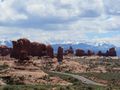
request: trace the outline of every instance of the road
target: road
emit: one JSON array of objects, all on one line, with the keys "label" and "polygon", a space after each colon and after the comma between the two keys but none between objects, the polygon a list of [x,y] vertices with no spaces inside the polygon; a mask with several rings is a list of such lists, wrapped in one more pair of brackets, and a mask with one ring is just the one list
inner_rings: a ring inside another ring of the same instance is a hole
[{"label": "road", "polygon": [[81,83],[94,85],[102,86],[106,86],[106,85],[95,82],[86,78],[82,76],[71,74],[68,73],[58,72],[51,71],[51,73],[62,74],[63,75],[67,75],[77,79],[81,81],[83,82]]}]

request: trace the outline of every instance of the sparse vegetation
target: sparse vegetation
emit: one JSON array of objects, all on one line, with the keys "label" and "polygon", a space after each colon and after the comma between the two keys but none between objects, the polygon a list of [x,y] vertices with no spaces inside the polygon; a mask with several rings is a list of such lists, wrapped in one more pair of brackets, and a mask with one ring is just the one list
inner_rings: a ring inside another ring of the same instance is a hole
[{"label": "sparse vegetation", "polygon": [[0,70],[3,70],[8,68],[9,66],[5,64],[1,65],[0,66]]},{"label": "sparse vegetation", "polygon": [[[90,77],[95,77],[99,79],[108,80],[115,79],[116,80],[120,80],[120,73],[112,73],[106,72],[108,73],[80,73],[78,74],[89,78]],[[74,72],[74,74],[75,74],[75,73]]]},{"label": "sparse vegetation", "polygon": [[50,85],[6,85],[8,86],[4,86],[0,88],[0,90],[52,90],[52,86]]},{"label": "sparse vegetation", "polygon": [[[107,86],[108,90],[114,90],[112,89],[119,90],[120,88],[120,73],[112,73],[106,72],[108,73],[80,73],[76,75],[80,75],[90,79],[94,81],[99,82],[100,79],[100,81],[103,80],[107,82]],[[76,74],[75,72],[74,74]]]},{"label": "sparse vegetation", "polygon": [[[114,90],[120,90],[120,86],[119,88],[120,82],[120,74],[119,70],[118,72],[116,71],[120,69],[119,68],[119,60],[114,60],[108,57],[102,57],[104,58],[98,57],[89,57],[85,56],[87,57],[80,57],[76,59],[76,57],[74,58],[70,58],[66,60],[65,57],[63,59],[61,63],[56,62],[57,60],[56,58],[52,59],[53,58],[43,57],[39,58],[35,57],[31,57],[31,60],[28,61],[31,63],[25,64],[19,64],[14,62],[14,60],[6,61],[8,60],[1,61],[0,68],[0,70],[4,70],[2,71],[8,70],[4,73],[3,71],[1,74],[3,82],[5,82],[7,85],[3,87],[0,87],[0,90]],[[106,87],[100,86],[88,85],[83,83],[77,79],[74,78],[70,76],[58,74],[50,73],[46,72],[46,76],[39,78],[38,71],[40,75],[42,73],[40,72],[45,72],[44,70],[49,71],[51,70],[56,71],[60,71],[62,72],[75,74],[83,76],[91,80],[102,84],[104,82],[99,82],[99,80],[102,80],[107,81],[106,84],[107,85]],[[13,75],[16,77],[4,78],[4,75],[8,75],[8,76]],[[30,85],[23,82],[27,81],[27,83],[32,82],[32,84],[30,84]],[[12,73],[9,75],[9,72],[15,72],[13,73]],[[69,84],[65,85],[66,82],[71,84]],[[38,74],[32,75],[35,73],[37,73]],[[38,77],[35,76],[38,75]],[[52,79],[53,81],[53,82],[51,81]],[[116,64],[117,62],[118,64]],[[49,83],[46,83],[47,82]],[[60,82],[62,83],[59,83]]]},{"label": "sparse vegetation", "polygon": [[[84,85],[72,85],[68,86],[54,85],[9,85],[0,87],[0,90],[107,90],[107,88],[96,86],[86,85],[82,84]],[[118,90],[117,88],[116,90]]]}]

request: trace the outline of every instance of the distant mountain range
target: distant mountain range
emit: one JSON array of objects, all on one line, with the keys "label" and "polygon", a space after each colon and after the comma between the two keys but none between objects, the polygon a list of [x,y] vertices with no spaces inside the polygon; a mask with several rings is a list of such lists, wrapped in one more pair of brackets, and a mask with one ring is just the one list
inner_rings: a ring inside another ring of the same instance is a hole
[{"label": "distant mountain range", "polygon": [[0,43],[0,45],[5,45],[9,47],[12,47],[13,46],[11,41],[9,40],[1,40]]},{"label": "distant mountain range", "polygon": [[56,54],[57,50],[57,49],[60,45],[61,46],[65,49],[68,49],[71,45],[75,51],[77,49],[79,48],[85,50],[87,53],[88,48],[90,50],[93,50],[96,54],[100,49],[102,52],[106,52],[109,48],[115,47],[117,52],[117,55],[120,56],[120,47],[116,47],[115,45],[106,43],[98,43],[94,44],[84,43],[80,43],[76,44],[54,44],[52,45]]},{"label": "distant mountain range", "polygon": [[[92,50],[97,53],[100,49],[102,52],[106,52],[106,50],[108,50],[110,48],[115,47],[117,52],[117,55],[120,56],[120,47],[118,47],[112,44],[105,42],[95,43],[91,43],[83,42],[81,43],[77,43],[73,44],[75,43],[69,44],[71,43],[57,44],[52,44],[52,45],[54,49],[55,54],[57,52],[57,48],[60,46],[62,46],[64,49],[65,50],[69,48],[71,45],[75,51],[77,49],[79,48],[82,49],[86,51],[89,49],[90,50]],[[9,47],[12,47],[12,42],[9,40],[1,40],[0,43],[0,45],[5,45]]]}]

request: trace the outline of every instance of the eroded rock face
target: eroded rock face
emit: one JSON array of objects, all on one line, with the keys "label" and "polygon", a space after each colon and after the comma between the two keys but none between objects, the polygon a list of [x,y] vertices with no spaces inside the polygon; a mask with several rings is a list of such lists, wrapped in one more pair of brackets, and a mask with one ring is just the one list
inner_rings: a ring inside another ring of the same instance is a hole
[{"label": "eroded rock face", "polygon": [[91,56],[94,55],[94,52],[90,50],[87,51],[87,56]]},{"label": "eroded rock face", "polygon": [[85,56],[85,51],[81,49],[77,49],[75,55],[78,56]]},{"label": "eroded rock face", "polygon": [[101,52],[103,51],[98,51],[97,55],[100,56],[107,56],[107,52],[105,53]]},{"label": "eroded rock face", "polygon": [[110,49],[106,51],[106,53],[101,52],[103,51],[98,51],[97,55],[100,56],[107,56],[105,57],[110,56],[117,56],[115,48],[113,47],[114,48],[110,48]]},{"label": "eroded rock face", "polygon": [[106,51],[106,53],[101,52],[103,51],[98,51],[97,55],[100,56],[107,56],[105,57],[109,56],[108,53],[108,51]]},{"label": "eroded rock face", "polygon": [[62,47],[58,47],[57,56],[58,62],[62,62],[63,58],[63,48]]},{"label": "eroded rock face", "polygon": [[40,44],[36,42],[32,42],[31,45],[30,50],[31,48],[31,56],[40,56],[41,52],[40,51]]},{"label": "eroded rock face", "polygon": [[70,49],[65,50],[64,55],[74,54],[74,51],[71,45],[69,48]]},{"label": "eroded rock face", "polygon": [[19,47],[21,50],[24,50],[28,52],[29,55],[30,53],[30,48],[31,42],[27,39],[24,38],[22,39],[17,40]]},{"label": "eroded rock face", "polygon": [[13,46],[12,51],[10,55],[11,58],[17,58],[18,54],[18,49],[17,42],[16,41],[12,41]]},{"label": "eroded rock face", "polygon": [[75,55],[78,56],[92,56],[96,54],[92,51],[90,50],[88,50],[86,54],[85,51],[81,49],[76,49],[76,51]]},{"label": "eroded rock face", "polygon": [[105,56],[109,56],[109,51],[107,50],[105,54]]},{"label": "eroded rock face", "polygon": [[30,41],[27,39],[23,39],[25,38],[21,39],[20,39],[16,41],[12,41],[13,45],[13,48],[10,56],[13,58],[19,59],[22,60],[29,60],[28,55],[30,55]]},{"label": "eroded rock face", "polygon": [[44,56],[46,55],[46,45],[41,43],[36,42],[32,42],[31,45],[30,49],[31,51],[31,56],[41,56],[39,57]]},{"label": "eroded rock face", "polygon": [[100,56],[102,56],[102,51],[98,51],[97,55]]},{"label": "eroded rock face", "polygon": [[112,48],[110,48],[108,52],[108,56],[116,56],[116,51],[114,47]]},{"label": "eroded rock face", "polygon": [[55,57],[54,56],[53,49],[51,45],[46,46],[45,44],[36,42],[31,42],[27,39],[23,39],[25,38],[21,39],[20,39],[16,41],[12,41],[13,45],[13,48],[10,56],[13,58],[19,59],[22,60],[29,60],[29,56],[40,56],[38,57],[45,56],[49,56],[51,58]]},{"label": "eroded rock face", "polygon": [[52,58],[54,57],[54,53],[53,49],[51,45],[49,45],[46,47],[47,53],[47,57],[48,55],[51,59]]},{"label": "eroded rock face", "polygon": [[22,60],[29,60],[29,54],[27,53],[30,53],[25,50],[21,50],[19,56],[20,56],[19,59]]},{"label": "eroded rock face", "polygon": [[11,55],[11,57],[22,60],[29,60],[29,57],[27,57],[31,55],[32,56],[42,56],[46,55],[46,45],[44,44],[39,43],[35,42],[32,42],[32,43],[27,39],[23,39],[25,38],[21,39],[20,39],[16,41],[12,41],[13,45],[13,49]]},{"label": "eroded rock face", "polygon": [[6,47],[8,46],[1,45],[0,48],[0,55],[2,56],[6,56],[10,54],[11,50],[11,48]]}]

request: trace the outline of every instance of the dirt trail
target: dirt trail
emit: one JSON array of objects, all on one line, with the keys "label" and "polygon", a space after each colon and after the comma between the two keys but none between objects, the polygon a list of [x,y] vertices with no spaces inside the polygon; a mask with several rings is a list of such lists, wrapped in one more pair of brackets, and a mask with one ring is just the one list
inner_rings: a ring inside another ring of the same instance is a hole
[{"label": "dirt trail", "polygon": [[53,73],[65,75],[72,76],[72,77],[77,79],[81,81],[86,84],[96,85],[101,86],[106,86],[106,85],[95,82],[86,78],[82,76],[72,74],[60,72],[56,72],[52,71],[50,72]]}]

